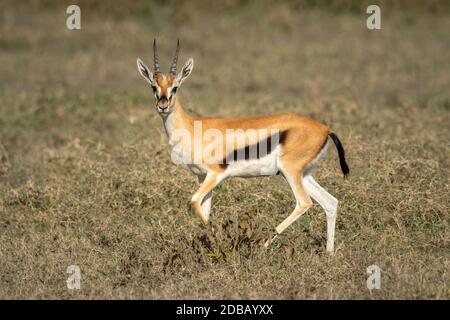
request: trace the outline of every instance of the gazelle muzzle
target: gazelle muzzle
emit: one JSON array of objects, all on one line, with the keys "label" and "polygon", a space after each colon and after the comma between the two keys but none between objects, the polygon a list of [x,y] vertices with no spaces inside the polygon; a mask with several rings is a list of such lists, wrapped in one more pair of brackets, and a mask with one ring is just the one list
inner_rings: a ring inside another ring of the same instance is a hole
[{"label": "gazelle muzzle", "polygon": [[171,100],[167,99],[165,96],[158,99],[156,105],[159,112],[167,112],[169,109],[170,104]]}]

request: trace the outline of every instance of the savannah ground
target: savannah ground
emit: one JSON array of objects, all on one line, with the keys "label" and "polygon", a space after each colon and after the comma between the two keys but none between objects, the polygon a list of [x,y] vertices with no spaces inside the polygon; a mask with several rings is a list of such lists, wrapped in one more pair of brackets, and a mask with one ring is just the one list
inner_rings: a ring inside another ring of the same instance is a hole
[{"label": "savannah ground", "polygon": [[[366,2],[343,5],[330,0],[331,6],[313,5],[313,1],[283,3],[228,1],[211,8],[201,1],[145,3],[137,0],[126,5],[112,2],[79,1],[82,13],[81,31],[66,30],[66,4],[51,1],[5,2],[0,7],[0,298],[25,299],[117,298],[174,299],[236,298],[253,299],[449,299],[449,235],[450,37],[450,11],[447,2],[382,2],[382,30],[370,31],[366,28]],[[158,38],[161,63],[167,70],[178,38],[182,41],[179,68],[191,55],[196,60],[193,72],[178,93],[185,107],[203,115],[233,117],[292,111],[327,123],[342,139],[351,171],[349,179],[343,180],[334,145],[317,171],[316,179],[339,200],[335,255],[326,255],[326,221],[324,211],[316,204],[265,251],[261,241],[294,209],[294,197],[282,177],[228,180],[214,191],[211,224],[215,232],[200,229],[198,219],[188,212],[187,205],[198,184],[192,173],[171,163],[165,133],[150,90],[136,68],[136,57],[151,65],[153,37]],[[375,264],[382,268],[381,290],[366,289],[366,267]],[[80,290],[67,290],[68,265],[79,265],[82,277]]]}]

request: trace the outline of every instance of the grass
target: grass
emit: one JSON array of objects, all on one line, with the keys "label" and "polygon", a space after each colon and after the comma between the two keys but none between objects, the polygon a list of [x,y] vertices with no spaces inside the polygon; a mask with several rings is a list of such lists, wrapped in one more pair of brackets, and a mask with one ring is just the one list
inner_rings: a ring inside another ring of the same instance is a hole
[{"label": "grass", "polygon": [[[65,28],[65,7],[48,9],[5,7],[1,21],[0,66],[0,298],[24,299],[124,299],[236,298],[257,299],[449,299],[449,128],[450,50],[448,13],[382,8],[382,30],[370,31],[365,28],[366,12],[335,12],[315,8],[293,9],[288,3],[271,8],[244,2],[210,11],[192,10],[189,4],[148,7],[149,19],[141,15],[116,17],[82,7],[82,30],[70,31]],[[347,151],[352,176],[343,181],[335,151],[331,150],[316,174],[317,180],[340,200],[334,256],[325,254],[326,233],[324,212],[316,205],[265,251],[260,243],[294,208],[294,198],[282,177],[226,180],[214,193],[211,225],[215,231],[200,229],[198,220],[187,212],[187,203],[197,187],[196,177],[171,163],[164,130],[153,105],[151,92],[136,70],[136,57],[141,57],[150,66],[152,38],[158,37],[161,62],[167,69],[178,36],[181,40],[181,65],[190,55],[197,61],[193,72],[179,93],[183,105],[203,115],[240,116],[293,111],[326,122],[339,135]],[[366,267],[376,263],[382,270],[381,290],[366,289]],[[79,291],[66,289],[67,267],[72,263],[81,267],[82,287]]]}]

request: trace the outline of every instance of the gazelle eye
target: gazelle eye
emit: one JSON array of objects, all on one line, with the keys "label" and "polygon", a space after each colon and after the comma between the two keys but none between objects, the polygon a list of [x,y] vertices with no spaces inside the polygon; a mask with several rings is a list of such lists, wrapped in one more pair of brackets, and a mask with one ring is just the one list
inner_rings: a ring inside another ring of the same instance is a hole
[{"label": "gazelle eye", "polygon": [[157,87],[153,85],[151,86],[154,93],[155,93],[157,88],[155,88]]},{"label": "gazelle eye", "polygon": [[178,87],[173,87],[172,92],[172,94],[176,94]]}]

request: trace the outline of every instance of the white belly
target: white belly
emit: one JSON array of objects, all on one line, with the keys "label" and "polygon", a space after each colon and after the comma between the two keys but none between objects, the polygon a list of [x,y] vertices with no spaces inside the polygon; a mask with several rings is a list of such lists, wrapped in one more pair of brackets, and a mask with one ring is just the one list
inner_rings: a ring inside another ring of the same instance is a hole
[{"label": "white belly", "polygon": [[269,176],[277,174],[279,170],[278,161],[280,146],[277,146],[275,150],[268,155],[259,159],[243,160],[232,162],[229,163],[225,173],[226,176],[235,177],[248,177],[265,176]]},{"label": "white belly", "polygon": [[[267,176],[276,175],[280,169],[278,161],[281,147],[279,144],[271,153],[258,159],[230,161],[224,173],[225,177],[248,177]],[[171,159],[174,164],[182,165],[190,169],[195,175],[203,175],[207,173],[207,165],[200,163],[195,163],[192,161],[190,151],[181,143],[176,144],[171,142],[172,147],[171,150]]]}]

